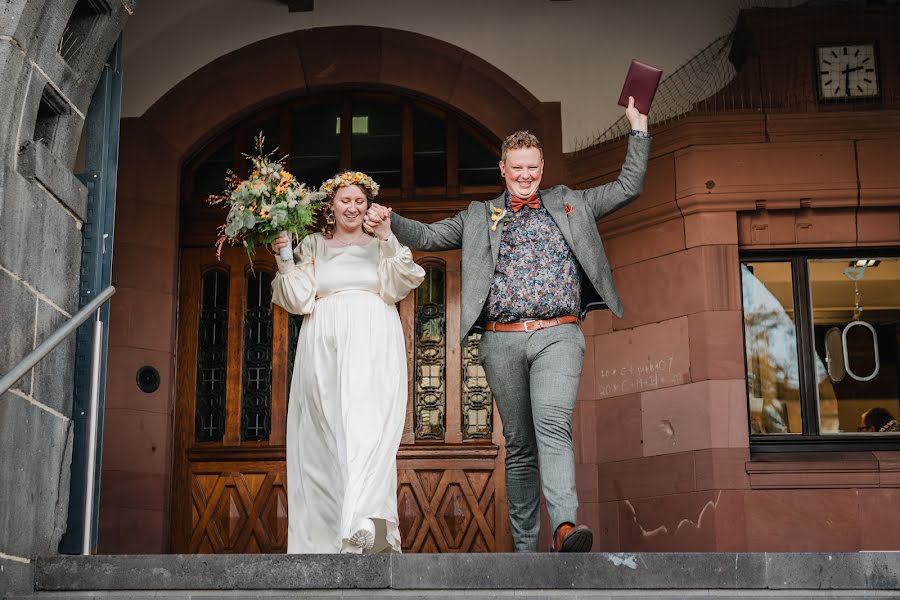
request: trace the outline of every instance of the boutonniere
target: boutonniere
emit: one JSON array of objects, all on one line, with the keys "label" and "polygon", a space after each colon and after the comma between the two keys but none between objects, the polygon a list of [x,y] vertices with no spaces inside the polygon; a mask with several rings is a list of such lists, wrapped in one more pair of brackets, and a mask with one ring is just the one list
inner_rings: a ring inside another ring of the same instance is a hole
[{"label": "boutonniere", "polygon": [[565,203],[564,208],[566,216],[568,216],[574,209],[573,207],[569,202]]},{"label": "boutonniere", "polygon": [[491,211],[490,218],[492,223],[491,227],[491,231],[496,231],[497,226],[500,222],[505,220],[509,218],[510,216],[507,210],[503,208],[494,207],[492,203],[489,203],[489,207]]}]

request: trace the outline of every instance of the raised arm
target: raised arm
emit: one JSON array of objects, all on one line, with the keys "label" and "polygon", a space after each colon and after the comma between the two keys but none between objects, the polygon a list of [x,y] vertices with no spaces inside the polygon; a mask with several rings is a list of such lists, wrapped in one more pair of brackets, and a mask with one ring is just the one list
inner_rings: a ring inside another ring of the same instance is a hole
[{"label": "raised arm", "polygon": [[647,137],[638,137],[630,134],[627,152],[623,166],[618,178],[614,181],[597,187],[575,192],[582,194],[584,202],[589,206],[596,220],[620,208],[638,197],[642,191],[647,167],[651,140]]},{"label": "raised arm", "polygon": [[629,97],[629,103],[625,111],[625,115],[631,127],[625,160],[621,171],[616,181],[594,188],[581,191],[583,199],[592,210],[595,220],[623,206],[638,197],[642,191],[649,156],[650,138],[648,131],[648,115],[642,114],[634,107],[634,97]]}]

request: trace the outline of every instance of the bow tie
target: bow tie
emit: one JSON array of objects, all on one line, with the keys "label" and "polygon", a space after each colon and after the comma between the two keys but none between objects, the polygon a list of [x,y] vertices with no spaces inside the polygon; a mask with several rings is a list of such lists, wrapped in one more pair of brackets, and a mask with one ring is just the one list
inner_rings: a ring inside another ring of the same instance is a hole
[{"label": "bow tie", "polygon": [[512,195],[510,195],[510,207],[513,213],[519,212],[524,206],[528,206],[529,208],[536,209],[540,208],[540,200],[537,194],[534,194],[525,199]]}]

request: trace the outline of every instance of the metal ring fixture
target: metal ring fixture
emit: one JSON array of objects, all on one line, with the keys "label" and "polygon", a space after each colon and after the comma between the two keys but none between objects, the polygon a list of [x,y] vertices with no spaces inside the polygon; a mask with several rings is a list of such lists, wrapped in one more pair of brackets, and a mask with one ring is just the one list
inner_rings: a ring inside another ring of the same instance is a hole
[{"label": "metal ring fixture", "polygon": [[[862,382],[870,381],[878,375],[880,368],[880,362],[878,348],[877,334],[874,328],[868,323],[864,321],[856,320],[847,324],[844,328],[842,334],[842,343],[844,366],[847,374],[855,380]],[[864,376],[860,376],[854,373],[851,368],[849,363],[848,342],[847,343],[849,329],[859,326],[863,327],[871,331],[873,345],[875,364],[874,369],[871,374]]]}]

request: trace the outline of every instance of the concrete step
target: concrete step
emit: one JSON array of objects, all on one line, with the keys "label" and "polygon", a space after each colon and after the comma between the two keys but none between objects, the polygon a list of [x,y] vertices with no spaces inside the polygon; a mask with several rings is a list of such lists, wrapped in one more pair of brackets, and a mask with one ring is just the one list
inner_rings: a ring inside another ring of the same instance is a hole
[{"label": "concrete step", "polygon": [[333,555],[204,555],[57,556],[37,559],[33,568],[37,599],[76,598],[183,600],[193,599],[382,598],[435,600],[439,598],[507,598],[526,599],[555,598],[603,600],[665,598],[743,599],[756,598],[900,598],[900,553],[737,553],[539,554],[383,555],[361,556]]}]

